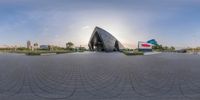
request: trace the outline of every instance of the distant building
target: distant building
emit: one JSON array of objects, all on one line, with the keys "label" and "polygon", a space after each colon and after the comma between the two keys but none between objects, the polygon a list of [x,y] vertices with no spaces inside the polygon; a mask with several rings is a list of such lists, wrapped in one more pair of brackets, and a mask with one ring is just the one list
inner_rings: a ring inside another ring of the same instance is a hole
[{"label": "distant building", "polygon": [[108,32],[101,28],[97,27],[96,27],[93,32],[88,45],[90,50],[93,51],[104,51],[109,52],[116,51],[120,51],[125,48],[124,47],[114,36],[113,36]]},{"label": "distant building", "polygon": [[158,45],[157,41],[154,39],[152,39],[146,42],[154,45],[156,45],[154,46]]},{"label": "distant building", "polygon": [[43,49],[48,50],[49,49],[49,45],[40,45],[40,49]]},{"label": "distant building", "polygon": [[145,42],[143,42],[139,41],[138,44],[138,49],[139,51],[148,52],[152,52],[152,48],[153,44]]},{"label": "distant building", "polygon": [[158,44],[156,40],[155,39],[151,39],[151,40],[146,41],[148,42],[143,42],[139,41],[138,44],[138,49],[139,51],[148,52],[152,52],[153,50],[153,46],[157,46]]},{"label": "distant building", "polygon": [[32,49],[31,42],[32,41],[27,41],[27,47],[28,49]]},{"label": "distant building", "polygon": [[185,49],[179,49],[181,50],[176,50],[177,53],[187,53],[187,50]]}]

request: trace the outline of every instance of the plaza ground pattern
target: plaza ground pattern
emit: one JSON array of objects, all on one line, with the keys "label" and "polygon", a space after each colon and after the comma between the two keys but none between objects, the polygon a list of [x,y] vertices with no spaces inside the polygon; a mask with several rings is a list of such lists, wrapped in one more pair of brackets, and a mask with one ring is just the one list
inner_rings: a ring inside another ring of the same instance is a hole
[{"label": "plaza ground pattern", "polygon": [[162,53],[153,55],[141,56],[126,56],[121,53],[103,53],[88,52],[84,53],[78,53],[44,56],[29,56],[14,54],[0,54],[0,100],[200,100],[200,56],[196,55],[169,53]]}]

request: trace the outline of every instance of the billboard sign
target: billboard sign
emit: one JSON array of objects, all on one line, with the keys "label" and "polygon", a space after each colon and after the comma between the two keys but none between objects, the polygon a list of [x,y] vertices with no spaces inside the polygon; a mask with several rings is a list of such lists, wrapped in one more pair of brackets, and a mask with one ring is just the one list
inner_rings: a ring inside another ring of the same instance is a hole
[{"label": "billboard sign", "polygon": [[152,47],[153,45],[149,43],[145,42],[138,42],[138,49],[152,49]]}]

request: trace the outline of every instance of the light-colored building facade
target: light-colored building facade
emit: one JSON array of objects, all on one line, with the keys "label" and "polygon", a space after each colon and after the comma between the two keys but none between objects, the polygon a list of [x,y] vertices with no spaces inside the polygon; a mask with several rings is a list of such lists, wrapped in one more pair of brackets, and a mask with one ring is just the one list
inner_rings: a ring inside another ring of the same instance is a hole
[{"label": "light-colored building facade", "polygon": [[27,41],[27,47],[28,49],[32,49],[31,42],[32,41]]}]

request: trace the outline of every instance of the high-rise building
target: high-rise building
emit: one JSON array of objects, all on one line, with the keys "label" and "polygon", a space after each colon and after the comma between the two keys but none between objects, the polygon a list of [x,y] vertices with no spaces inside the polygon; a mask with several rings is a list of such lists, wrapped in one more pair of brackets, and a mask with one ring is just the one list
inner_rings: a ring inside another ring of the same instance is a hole
[{"label": "high-rise building", "polygon": [[29,49],[33,48],[31,46],[31,41],[27,41],[27,48]]}]

